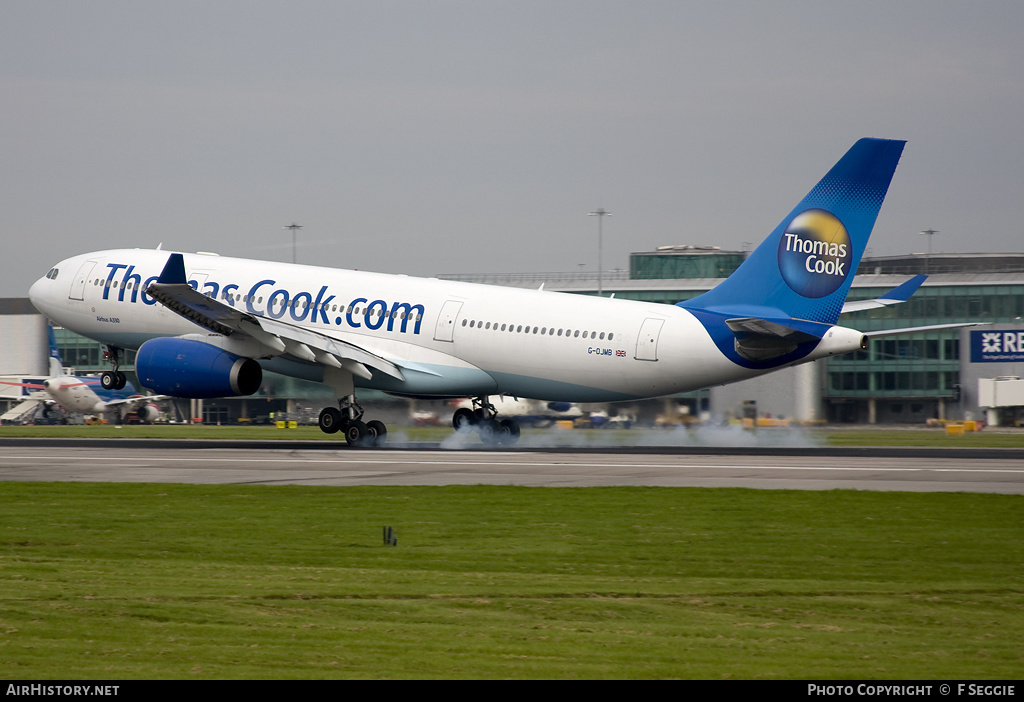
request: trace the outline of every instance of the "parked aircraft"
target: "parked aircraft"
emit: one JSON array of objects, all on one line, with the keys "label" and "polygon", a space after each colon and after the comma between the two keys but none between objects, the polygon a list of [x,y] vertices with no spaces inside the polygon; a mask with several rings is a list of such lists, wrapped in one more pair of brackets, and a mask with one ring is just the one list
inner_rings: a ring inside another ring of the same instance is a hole
[{"label": "parked aircraft", "polygon": [[70,375],[64,372],[51,327],[49,331],[50,347],[50,377],[38,382],[24,382],[0,381],[0,385],[23,387],[35,391],[25,395],[7,397],[24,400],[16,409],[21,417],[40,406],[57,404],[68,412],[86,415],[103,415],[116,413],[119,422],[127,413],[135,412],[143,423],[152,423],[161,413],[155,403],[164,396],[143,396],[136,394],[130,383],[125,382],[117,389],[101,389],[102,381],[101,377]]},{"label": "parked aircraft", "polygon": [[[868,335],[836,324],[905,142],[864,138],[856,143],[729,278],[700,297],[671,305],[243,259],[152,250],[110,250],[79,255],[61,261],[30,288],[35,307],[56,322],[108,346],[112,368],[103,383],[115,386],[122,349],[138,349],[135,368],[143,385],[158,393],[191,398],[248,395],[260,389],[263,369],[321,382],[332,388],[338,404],[324,408],[318,421],[323,432],[343,431],[349,444],[382,443],[387,430],[379,420],[366,421],[356,398],[356,388],[373,388],[409,397],[472,397],[475,407],[456,410],[452,423],[474,425],[487,442],[512,443],[520,431],[514,419],[501,419],[490,397],[507,396],[566,402],[607,402],[669,395],[745,379],[786,367],[865,348]],[[916,278],[883,299],[906,299],[921,282]]]}]

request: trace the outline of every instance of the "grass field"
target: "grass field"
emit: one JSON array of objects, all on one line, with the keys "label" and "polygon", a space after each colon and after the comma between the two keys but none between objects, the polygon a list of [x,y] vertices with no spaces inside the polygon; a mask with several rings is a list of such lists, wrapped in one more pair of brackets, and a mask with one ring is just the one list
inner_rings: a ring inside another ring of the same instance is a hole
[{"label": "grass field", "polygon": [[[0,499],[0,675],[9,679],[260,678],[787,678],[1019,679],[1024,669],[1024,498],[1005,495],[657,488],[394,487],[217,486],[38,483],[1,483]],[[384,524],[397,529],[397,547],[381,545]]]}]

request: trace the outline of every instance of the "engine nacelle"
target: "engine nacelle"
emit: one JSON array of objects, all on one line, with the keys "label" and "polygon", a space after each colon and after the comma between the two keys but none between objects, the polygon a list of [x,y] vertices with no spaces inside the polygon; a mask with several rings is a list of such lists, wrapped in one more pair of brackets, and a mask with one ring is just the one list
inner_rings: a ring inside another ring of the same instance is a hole
[{"label": "engine nacelle", "polygon": [[158,407],[152,403],[138,408],[136,413],[139,418],[139,420],[145,424],[152,424],[159,418],[161,413]]},{"label": "engine nacelle", "polygon": [[139,348],[136,359],[136,371],[142,385],[157,393],[186,398],[209,398],[246,395],[250,395],[258,390],[262,382],[262,368],[254,359],[241,357],[205,343],[189,339],[175,338],[157,338],[147,341]]}]

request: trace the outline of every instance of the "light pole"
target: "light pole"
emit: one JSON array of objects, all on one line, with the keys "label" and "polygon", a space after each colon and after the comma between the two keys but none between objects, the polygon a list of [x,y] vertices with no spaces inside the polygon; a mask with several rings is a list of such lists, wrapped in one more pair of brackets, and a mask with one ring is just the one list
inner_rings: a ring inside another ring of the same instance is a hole
[{"label": "light pole", "polygon": [[587,214],[590,216],[594,216],[598,217],[598,232],[599,236],[598,253],[599,258],[598,265],[598,296],[603,296],[602,275],[603,263],[602,259],[603,253],[603,239],[602,222],[603,218],[612,214],[601,208]]},{"label": "light pole", "polygon": [[928,251],[926,259],[926,268],[925,273],[930,274],[930,258],[932,254],[932,238],[939,230],[929,229],[920,232],[920,234],[928,237]]},{"label": "light pole", "polygon": [[296,250],[296,238],[297,230],[301,229],[303,225],[299,225],[295,223],[292,224],[281,228],[291,230],[293,240],[292,244],[293,254],[293,263],[297,263]]}]

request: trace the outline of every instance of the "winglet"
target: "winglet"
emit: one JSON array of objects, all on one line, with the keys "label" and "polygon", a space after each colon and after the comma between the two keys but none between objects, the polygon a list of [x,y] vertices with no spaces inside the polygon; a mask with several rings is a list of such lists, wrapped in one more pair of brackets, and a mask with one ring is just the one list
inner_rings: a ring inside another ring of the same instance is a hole
[{"label": "winglet", "polygon": [[889,300],[897,300],[901,302],[906,302],[922,284],[926,280],[928,276],[924,274],[919,274],[881,296],[880,299]]},{"label": "winglet", "polygon": [[159,277],[157,282],[163,284],[187,284],[187,280],[182,253],[172,253],[169,257]]}]

